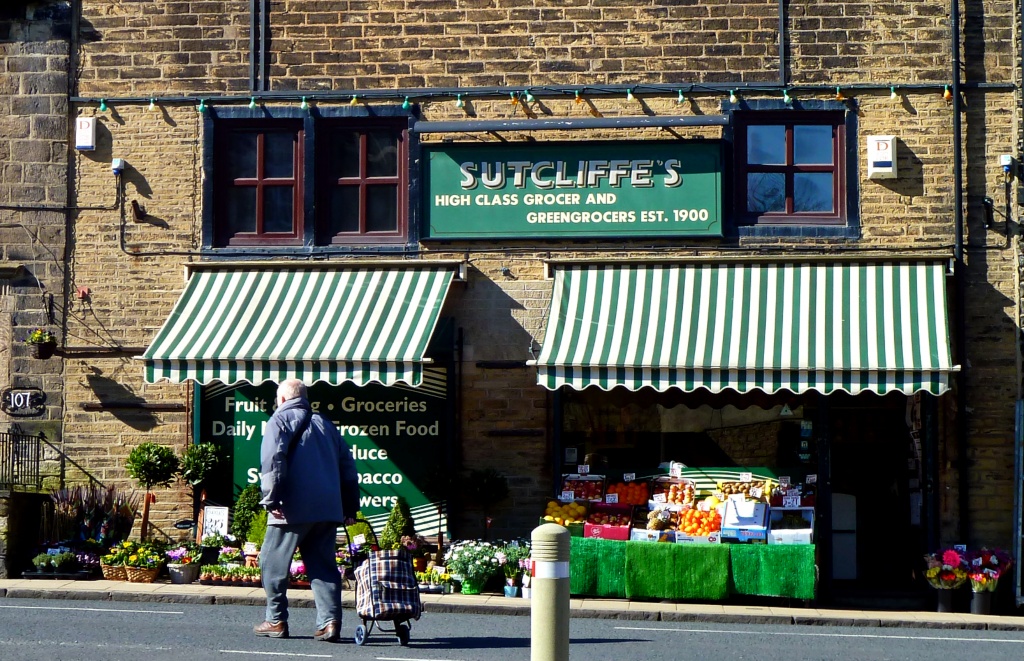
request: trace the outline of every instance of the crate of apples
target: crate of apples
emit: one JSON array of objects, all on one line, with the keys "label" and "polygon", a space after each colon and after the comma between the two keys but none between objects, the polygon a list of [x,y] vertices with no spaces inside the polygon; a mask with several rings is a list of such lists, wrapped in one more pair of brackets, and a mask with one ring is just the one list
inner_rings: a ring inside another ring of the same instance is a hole
[{"label": "crate of apples", "polygon": [[584,526],[584,536],[616,540],[628,540],[632,517],[632,506],[623,504],[607,504],[599,503],[593,505]]},{"label": "crate of apples", "polygon": [[568,475],[563,477],[562,488],[562,492],[572,492],[574,499],[578,500],[597,501],[601,501],[604,496],[604,481],[603,477],[597,476]]}]

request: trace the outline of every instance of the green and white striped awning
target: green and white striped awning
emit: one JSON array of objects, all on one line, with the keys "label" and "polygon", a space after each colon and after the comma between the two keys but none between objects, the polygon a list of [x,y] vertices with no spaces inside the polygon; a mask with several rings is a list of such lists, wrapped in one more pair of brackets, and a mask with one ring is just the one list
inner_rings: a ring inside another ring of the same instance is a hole
[{"label": "green and white striped awning", "polygon": [[344,382],[420,385],[425,351],[455,272],[451,266],[423,266],[394,268],[356,267],[235,268],[194,272],[171,314],[144,355],[146,382],[153,383],[165,379],[178,383],[190,380],[205,384],[216,380],[224,383],[276,381],[297,377],[308,384],[320,381],[336,384]]},{"label": "green and white striped awning", "polygon": [[627,388],[735,390],[850,392],[945,392],[953,370],[948,333],[944,265],[938,262],[824,263],[790,263],[575,265],[556,267],[551,305],[542,351],[537,360],[539,384],[549,389],[622,386]]}]

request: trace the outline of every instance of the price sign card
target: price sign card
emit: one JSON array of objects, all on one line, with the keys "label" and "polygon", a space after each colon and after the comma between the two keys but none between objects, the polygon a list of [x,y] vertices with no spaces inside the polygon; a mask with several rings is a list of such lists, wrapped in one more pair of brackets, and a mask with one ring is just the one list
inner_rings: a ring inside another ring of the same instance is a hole
[{"label": "price sign card", "polygon": [[791,481],[790,476],[780,476],[778,479],[781,487],[786,487],[790,485]]},{"label": "price sign card", "polygon": [[612,494],[606,494],[605,498],[605,502],[611,504],[616,504],[619,502],[617,492]]},{"label": "price sign card", "polygon": [[355,545],[360,546],[365,544],[366,538],[364,534],[359,534],[354,537],[352,541]]},{"label": "price sign card", "polygon": [[658,503],[666,503],[666,493],[657,493],[652,495],[652,501]]},{"label": "price sign card", "polygon": [[626,482],[630,482],[635,480],[636,478],[635,473],[624,473],[623,476],[623,481]]},{"label": "price sign card", "polygon": [[751,487],[749,490],[749,497],[756,499],[761,498],[763,494],[763,490],[759,487]]},{"label": "price sign card", "polygon": [[752,481],[753,477],[751,472],[741,472],[739,477],[739,481],[742,482],[747,483]]},{"label": "price sign card", "polygon": [[577,467],[578,468],[577,472],[581,475],[585,475],[589,474],[590,470],[590,466],[586,464],[582,464]]},{"label": "price sign card", "polygon": [[806,476],[806,481],[805,479],[806,484],[815,484],[817,481],[817,475],[815,474],[810,474]]},{"label": "price sign card", "polygon": [[567,491],[562,491],[560,498],[563,502],[566,502],[574,500],[574,491],[569,490]]},{"label": "price sign card", "polygon": [[783,496],[783,507],[790,508],[799,507],[801,503],[801,499],[799,495],[794,496]]}]

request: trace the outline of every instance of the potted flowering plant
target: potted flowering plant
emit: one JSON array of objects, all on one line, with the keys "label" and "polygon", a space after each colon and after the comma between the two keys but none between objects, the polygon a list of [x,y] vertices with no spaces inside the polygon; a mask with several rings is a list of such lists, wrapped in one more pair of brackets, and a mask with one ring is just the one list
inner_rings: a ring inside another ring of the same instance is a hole
[{"label": "potted flowering plant", "polygon": [[301,587],[305,587],[309,585],[309,578],[304,564],[299,553],[295,553],[289,568],[289,575],[292,586]]},{"label": "potted flowering plant", "polygon": [[530,556],[530,543],[524,539],[518,539],[504,545],[496,554],[500,566],[505,577],[506,583],[504,590],[505,596],[510,597],[518,596],[517,580],[523,573],[522,560]]},{"label": "potted flowering plant", "polygon": [[199,562],[200,548],[195,544],[188,541],[179,546],[169,549],[165,553],[168,560],[168,571],[172,583],[183,584],[191,583],[198,579],[200,568]]},{"label": "potted flowering plant", "polygon": [[125,570],[128,582],[135,582],[150,583],[154,581],[165,560],[165,556],[148,544],[143,543],[134,546],[124,561]]},{"label": "potted flowering plant", "polygon": [[462,540],[454,543],[450,546],[445,556],[445,566],[450,573],[459,577],[461,581],[461,590],[463,594],[479,594],[487,580],[496,573],[500,566],[497,555],[500,548],[490,543],[480,540]]},{"label": "potted flowering plant", "polygon": [[46,359],[52,356],[56,345],[56,340],[52,333],[45,329],[41,328],[37,328],[30,332],[25,341],[30,347],[34,358]]}]

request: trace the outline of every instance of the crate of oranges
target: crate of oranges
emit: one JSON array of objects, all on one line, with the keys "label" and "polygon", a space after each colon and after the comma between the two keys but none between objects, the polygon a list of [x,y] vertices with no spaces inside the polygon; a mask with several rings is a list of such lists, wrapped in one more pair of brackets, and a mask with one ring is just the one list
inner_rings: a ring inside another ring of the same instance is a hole
[{"label": "crate of oranges", "polygon": [[720,507],[699,508],[695,507],[683,510],[680,514],[677,526],[676,543],[720,543],[721,539],[722,515]]},{"label": "crate of oranges", "polygon": [[[605,501],[628,505],[647,505],[650,497],[648,484],[647,481],[620,481],[609,485],[606,490],[605,495]],[[609,495],[615,495],[613,499],[608,498]]]}]

